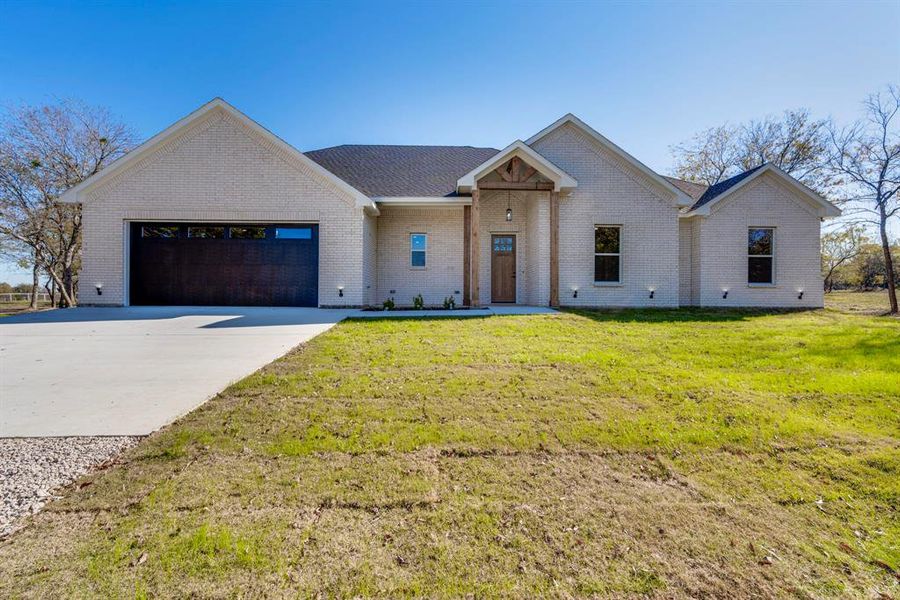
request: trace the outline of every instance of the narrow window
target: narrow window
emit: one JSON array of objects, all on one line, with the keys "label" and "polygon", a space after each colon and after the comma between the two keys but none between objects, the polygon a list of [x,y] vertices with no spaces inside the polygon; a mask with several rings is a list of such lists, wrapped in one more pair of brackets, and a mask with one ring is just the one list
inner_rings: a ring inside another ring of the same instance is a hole
[{"label": "narrow window", "polygon": [[142,226],[142,230],[141,237],[146,238],[174,238],[178,237],[178,226]]},{"label": "narrow window", "polygon": [[301,240],[312,239],[312,228],[308,227],[276,227],[275,234],[276,239],[284,239]]},{"label": "narrow window", "polygon": [[422,268],[426,267],[427,234],[419,233],[410,234],[411,260],[411,267]]},{"label": "narrow window", "polygon": [[748,235],[748,284],[774,284],[774,228],[750,228]]},{"label": "narrow window", "polygon": [[233,239],[250,239],[254,240],[261,239],[265,239],[266,235],[265,227],[257,226],[236,226],[230,228],[230,237]]},{"label": "narrow window", "polygon": [[225,239],[225,228],[216,226],[192,226],[188,228],[188,238],[213,239]]},{"label": "narrow window", "polygon": [[595,226],[595,246],[594,281],[598,283],[621,283],[621,226]]}]

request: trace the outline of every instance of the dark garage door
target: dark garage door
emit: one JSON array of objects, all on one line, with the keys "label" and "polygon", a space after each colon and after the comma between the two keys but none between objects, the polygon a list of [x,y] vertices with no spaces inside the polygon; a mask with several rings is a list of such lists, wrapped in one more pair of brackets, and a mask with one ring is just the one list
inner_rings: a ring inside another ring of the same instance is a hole
[{"label": "dark garage door", "polygon": [[318,226],[310,224],[273,225],[267,224],[150,223],[131,223],[130,302],[135,305],[316,306],[318,294]]}]

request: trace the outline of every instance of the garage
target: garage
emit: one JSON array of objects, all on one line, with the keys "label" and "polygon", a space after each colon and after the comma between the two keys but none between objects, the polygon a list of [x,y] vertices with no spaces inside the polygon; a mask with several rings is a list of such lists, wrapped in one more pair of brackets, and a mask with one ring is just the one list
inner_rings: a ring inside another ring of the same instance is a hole
[{"label": "garage", "polygon": [[314,224],[204,223],[172,223],[147,222],[130,224],[130,304],[136,305],[273,306],[318,306],[318,267],[319,243],[318,226]]}]

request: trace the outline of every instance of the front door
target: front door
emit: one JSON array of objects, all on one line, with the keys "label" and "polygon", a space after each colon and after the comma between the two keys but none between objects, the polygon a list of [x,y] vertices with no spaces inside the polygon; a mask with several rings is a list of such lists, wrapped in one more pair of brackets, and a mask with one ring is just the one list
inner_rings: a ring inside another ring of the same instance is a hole
[{"label": "front door", "polygon": [[514,303],[516,299],[516,236],[509,234],[494,234],[491,239],[491,301],[495,303]]}]

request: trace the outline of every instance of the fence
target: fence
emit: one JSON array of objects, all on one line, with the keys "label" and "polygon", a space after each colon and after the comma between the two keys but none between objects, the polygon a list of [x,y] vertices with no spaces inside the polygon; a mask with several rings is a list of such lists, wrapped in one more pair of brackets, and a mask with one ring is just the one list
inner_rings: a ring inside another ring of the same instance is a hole
[{"label": "fence", "polygon": [[[13,292],[11,293],[0,293],[0,303],[12,303],[23,302],[30,303],[31,299],[31,292]],[[50,298],[49,294],[45,292],[39,292],[36,294],[39,302],[49,302]]]}]

